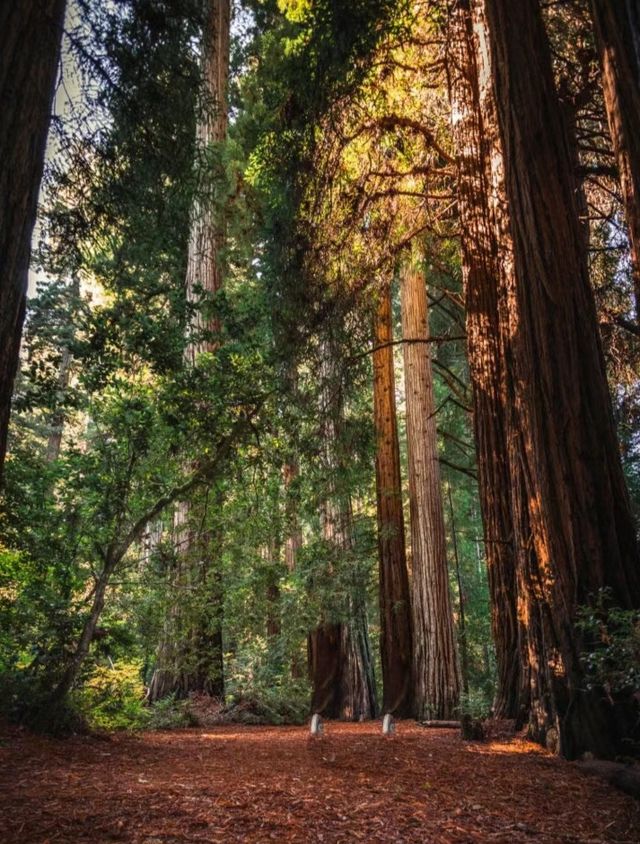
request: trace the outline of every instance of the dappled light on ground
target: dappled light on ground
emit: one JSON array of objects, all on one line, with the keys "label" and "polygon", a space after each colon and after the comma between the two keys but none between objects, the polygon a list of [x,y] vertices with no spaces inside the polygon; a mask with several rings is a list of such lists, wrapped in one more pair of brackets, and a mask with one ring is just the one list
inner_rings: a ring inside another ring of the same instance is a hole
[{"label": "dappled light on ground", "polygon": [[393,737],[382,737],[380,722],[359,724],[327,724],[324,737],[312,740],[304,727],[229,727],[112,737],[105,739],[79,737],[64,741],[34,737],[18,731],[5,734],[0,749],[0,840],[5,844],[130,842],[134,844],[181,844],[189,842],[371,842],[375,844],[398,842],[637,842],[640,808],[636,802],[522,739],[476,744],[464,743],[454,730],[429,730],[402,721]]},{"label": "dappled light on ground", "polygon": [[478,742],[468,743],[467,748],[468,752],[495,755],[507,755],[511,756],[524,754],[529,756],[533,755],[548,756],[542,747],[525,740],[519,739],[515,739],[508,741],[498,741]]}]

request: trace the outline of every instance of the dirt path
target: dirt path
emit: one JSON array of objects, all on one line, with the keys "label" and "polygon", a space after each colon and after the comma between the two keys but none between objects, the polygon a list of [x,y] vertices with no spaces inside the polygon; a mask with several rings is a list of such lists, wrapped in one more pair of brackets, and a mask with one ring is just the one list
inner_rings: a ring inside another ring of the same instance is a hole
[{"label": "dirt path", "polygon": [[399,842],[640,842],[640,804],[526,742],[518,740],[480,744],[464,743],[454,731],[432,731],[401,723],[395,736],[383,739],[376,724],[330,724],[323,738],[311,740],[302,728],[231,727],[114,737],[110,740],[79,738],[59,742],[18,733],[5,735],[0,746],[0,841],[7,844],[132,842],[136,844],[183,844],[187,842],[366,842],[372,844]]}]

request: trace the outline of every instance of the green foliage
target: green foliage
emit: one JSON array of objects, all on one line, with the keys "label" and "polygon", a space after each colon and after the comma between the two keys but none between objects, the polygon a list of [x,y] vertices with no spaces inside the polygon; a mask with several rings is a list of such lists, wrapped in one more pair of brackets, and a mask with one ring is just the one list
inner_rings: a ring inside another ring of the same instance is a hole
[{"label": "green foliage", "polygon": [[[198,149],[195,128],[204,108],[199,67],[203,4],[198,0],[128,0],[100,5],[83,1],[71,34],[84,106],[59,123],[58,153],[49,166],[38,266],[43,279],[30,302],[23,361],[16,392],[0,524],[0,708],[3,714],[51,729],[168,729],[215,719],[298,724],[308,716],[307,634],[322,622],[349,620],[366,605],[371,638],[379,635],[375,495],[375,439],[372,422],[371,321],[378,282],[391,280],[408,233],[418,231],[431,305],[436,401],[451,588],[460,645],[465,647],[468,686],[460,711],[477,719],[489,711],[496,676],[470,414],[470,382],[465,351],[462,275],[448,173],[449,123],[428,16],[391,0],[245,0],[233,37],[229,139]],[[581,615],[589,680],[616,693],[638,689],[638,615],[609,608],[603,599]],[[201,702],[174,693],[148,707],[144,698],[164,645],[180,674],[208,668],[201,647],[222,632],[227,706],[205,714]],[[191,213],[200,205],[224,222],[223,289],[187,300],[184,283]],[[637,379],[628,342],[616,334],[607,346],[626,469],[635,500],[640,501]],[[106,563],[139,522],[144,528],[122,552],[112,573],[96,633],[71,698],[50,711],[51,694],[73,654]],[[603,254],[593,265],[605,307],[625,308],[628,280],[618,285],[619,259],[610,255],[611,232],[604,226],[595,234]],[[334,543],[323,530],[323,511],[351,512],[349,543]],[[394,111],[432,123],[441,154],[420,133],[383,122]],[[388,182],[371,184],[365,164],[383,177],[415,169],[392,202]],[[179,494],[172,493],[221,450],[225,454],[212,472]],[[406,454],[401,377],[397,376],[401,449]],[[192,365],[184,359],[188,343],[208,343]],[[293,568],[284,552],[294,535],[298,544]]]},{"label": "green foliage", "polygon": [[150,705],[145,703],[145,687],[142,674],[143,664],[138,660],[132,661],[120,660],[115,662],[97,664],[86,678],[82,686],[72,696],[70,705],[78,714],[88,729],[109,731],[146,729],[155,730],[174,729],[198,725],[198,720],[192,710],[190,700],[177,700],[173,694]]},{"label": "green foliage", "polygon": [[227,714],[228,719],[245,723],[260,723],[289,724],[304,723],[309,714],[309,684],[306,678],[291,677],[290,664],[285,667],[274,663],[270,657],[268,643],[263,639],[254,639],[242,649],[242,654],[230,659],[228,663],[227,685],[229,704]]},{"label": "green foliage", "polygon": [[588,689],[602,688],[611,696],[623,694],[637,694],[640,689],[640,611],[611,606],[611,598],[608,590],[601,590],[591,605],[580,607],[578,615],[578,627],[581,631],[587,646],[580,657],[586,671]]},{"label": "green foliage", "polygon": [[[213,478],[189,491],[189,529],[204,559],[184,559],[173,532],[171,507],[155,515],[148,548],[141,537],[123,556],[111,577],[106,604],[74,697],[75,710],[91,725],[107,729],[186,724],[190,706],[172,697],[149,708],[143,705],[143,686],[153,675],[160,641],[168,639],[182,671],[195,671],[200,659],[189,643],[223,625],[230,716],[295,723],[307,716],[306,635],[320,621],[349,619],[354,606],[369,606],[371,632],[377,636],[377,575],[370,359],[360,353],[370,344],[368,304],[307,271],[303,203],[325,117],[335,101],[349,102],[369,73],[368,60],[385,37],[403,32],[408,20],[403,3],[375,2],[246,3],[253,16],[235,46],[230,98],[234,113],[228,141],[204,150],[195,147],[195,128],[202,102],[198,67],[201,3],[184,0],[127,0],[115,6],[84,5],[73,43],[92,120],[74,115],[60,137],[60,153],[50,167],[39,265],[49,278],[30,305],[25,358],[16,399],[2,523],[3,553],[0,563],[0,671],[14,691],[8,696],[16,718],[31,705],[42,708],[75,647],[107,556],[153,505],[213,454],[247,414],[257,412]],[[227,235],[223,257],[224,290],[187,304],[184,281],[190,211],[196,199],[225,218]],[[485,594],[475,568],[473,542],[460,537],[472,669],[482,675]],[[353,502],[352,543],[341,551],[322,534],[321,507],[343,508]],[[454,487],[459,536],[476,531],[471,488]],[[286,570],[282,551],[296,521],[303,541],[293,571]],[[191,366],[184,366],[185,343],[206,340],[213,346]],[[220,335],[188,328],[197,314],[220,323]],[[339,416],[330,461],[323,445],[328,418]],[[445,423],[464,439],[469,433],[451,405]],[[56,427],[64,431],[59,453],[52,459],[48,441]],[[283,486],[283,469],[295,459],[298,478]],[[322,378],[328,341],[335,363]],[[211,613],[213,583],[224,597]],[[65,384],[60,376],[65,349],[70,359]],[[326,396],[335,396],[339,413],[327,408]],[[448,361],[465,380],[461,363]]]},{"label": "green foliage", "polygon": [[492,696],[487,694],[485,690],[471,687],[469,692],[461,694],[460,707],[460,713],[461,717],[466,715],[475,720],[482,720],[488,718],[491,712],[492,704]]},{"label": "green foliage", "polygon": [[198,725],[198,721],[191,712],[189,700],[176,700],[175,695],[169,695],[151,705],[145,712],[145,726],[152,730],[169,730]]},{"label": "green foliage", "polygon": [[144,686],[142,680],[140,662],[123,662],[107,664],[97,664],[87,677],[82,687],[74,696],[72,702],[83,715],[90,728],[107,730],[138,729],[147,725],[150,719],[149,712],[144,706]]}]

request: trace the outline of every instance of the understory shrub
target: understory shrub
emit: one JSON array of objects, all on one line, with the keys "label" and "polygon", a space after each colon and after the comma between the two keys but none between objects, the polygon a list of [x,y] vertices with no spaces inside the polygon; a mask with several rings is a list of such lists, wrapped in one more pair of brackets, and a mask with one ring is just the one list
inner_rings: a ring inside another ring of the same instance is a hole
[{"label": "understory shrub", "polygon": [[137,661],[121,661],[107,665],[99,665],[95,667],[83,685],[72,696],[72,701],[85,718],[90,728],[108,730],[141,729],[148,725],[150,718],[149,711],[144,704],[145,689],[142,681],[141,664]]},{"label": "understory shrub", "polygon": [[610,605],[610,595],[608,590],[601,590],[592,606],[581,606],[578,615],[578,626],[586,640],[587,646],[581,655],[581,661],[587,673],[587,689],[602,688],[609,696],[640,694],[640,610],[626,610]]}]

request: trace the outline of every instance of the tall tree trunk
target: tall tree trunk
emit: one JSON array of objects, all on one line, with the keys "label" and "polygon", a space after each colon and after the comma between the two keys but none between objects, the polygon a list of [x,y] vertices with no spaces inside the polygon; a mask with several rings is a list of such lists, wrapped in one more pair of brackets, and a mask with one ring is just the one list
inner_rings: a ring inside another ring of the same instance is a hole
[{"label": "tall tree trunk", "polygon": [[459,601],[459,638],[462,691],[466,697],[469,693],[469,669],[466,615],[466,598],[462,580],[458,547],[453,501],[451,489],[451,485],[447,483],[447,491],[449,510],[449,517],[454,557],[455,570]]},{"label": "tall tree trunk", "polygon": [[[172,692],[183,696],[195,691],[222,697],[224,693],[222,631],[223,587],[219,556],[220,538],[204,527],[203,512],[195,512],[191,501],[183,501],[176,508],[174,523],[179,563],[176,569],[178,580],[186,581],[190,589],[203,589],[204,610],[190,620],[177,607],[178,630],[173,632],[184,640],[177,649],[175,642],[161,641],[158,651],[157,667],[147,695],[151,701]],[[212,299],[221,288],[222,280],[220,254],[225,234],[223,220],[218,218],[210,196],[206,190],[198,191],[192,210],[186,279],[186,298],[194,307],[185,350],[185,362],[193,367],[202,353],[213,352],[217,345],[218,322],[211,313]],[[227,91],[229,70],[231,0],[206,0],[202,50],[202,91],[196,141],[199,154],[209,156],[213,147],[226,139],[228,123]],[[215,509],[222,508],[222,494],[216,493]],[[204,187],[208,185],[212,174],[205,170]]]},{"label": "tall tree trunk", "polygon": [[402,267],[401,299],[403,339],[422,342],[404,342],[404,355],[411,531],[414,684],[415,715],[420,719],[450,719],[457,712],[460,683],[446,553],[446,540],[437,441],[431,358],[428,342],[429,335],[426,286],[422,272],[408,259]]},{"label": "tall tree trunk", "polygon": [[380,291],[375,315],[373,369],[374,417],[376,432],[376,474],[380,607],[380,639],[383,687],[383,710],[404,718],[413,714],[412,642],[410,591],[407,567],[398,433],[396,413],[391,292],[391,285],[385,285]]},{"label": "tall tree trunk", "polygon": [[164,579],[169,596],[167,605],[164,609],[160,639],[156,650],[154,670],[147,689],[146,699],[150,704],[176,693],[179,661],[178,640],[181,636],[179,621],[179,609],[182,602],[179,597],[181,590],[181,580],[180,559],[176,556],[171,565],[164,573]]},{"label": "tall tree trunk", "polygon": [[14,381],[18,365],[20,344],[25,313],[32,232],[35,223],[38,194],[43,171],[46,145],[59,58],[66,0],[21,0],[0,4],[0,159],[0,483],[6,450],[8,425]]},{"label": "tall tree trunk", "polygon": [[[331,717],[357,721],[374,717],[376,709],[374,679],[363,585],[354,581],[345,604],[341,609],[344,620],[338,623],[324,623],[310,633],[308,645],[310,675],[312,686],[312,711]],[[343,404],[332,340],[323,345],[323,418],[322,433],[324,460],[328,483],[321,511],[322,536],[329,547],[335,549],[336,557],[349,555],[353,550],[353,522],[351,501],[348,492],[341,490],[338,479],[341,473],[342,462],[338,453]]]},{"label": "tall tree trunk", "polygon": [[468,356],[474,403],[473,415],[481,509],[491,604],[492,628],[497,664],[497,686],[493,709],[497,718],[517,718],[522,702],[522,674],[516,588],[516,557],[511,498],[512,482],[507,441],[506,370],[499,318],[499,293],[502,275],[512,270],[512,264],[507,258],[510,234],[503,230],[500,245],[492,205],[497,202],[504,206],[504,186],[499,174],[492,174],[492,159],[500,155],[492,96],[481,95],[477,56],[480,33],[474,31],[470,0],[457,0],[451,10],[448,35],[449,53],[447,64],[454,140],[456,147],[459,216],[462,230],[462,264],[465,295]]},{"label": "tall tree trunk", "polygon": [[315,628],[308,636],[308,660],[309,674],[312,686],[311,709],[312,713],[318,713],[328,718],[340,718],[342,713],[341,700],[341,669],[343,662],[343,658],[341,650],[342,640],[342,624],[330,624],[326,623]]},{"label": "tall tree trunk", "polygon": [[[580,654],[587,644],[575,626],[578,606],[589,603],[600,589],[608,588],[614,604],[623,608],[640,607],[640,570],[635,531],[620,459],[588,271],[584,234],[579,220],[578,191],[566,127],[553,78],[551,56],[537,0],[484,0],[493,73],[493,84],[503,155],[515,270],[506,291],[504,323],[512,369],[515,422],[513,432],[524,481],[523,495],[536,554],[518,574],[529,647],[537,652],[530,666],[533,732],[572,758],[587,750],[604,756],[620,752],[637,722],[632,703],[611,705],[601,690],[587,690]],[[526,547],[527,536],[516,537]]]},{"label": "tall tree trunk", "polygon": [[[200,353],[213,351],[219,343],[215,335],[220,326],[211,313],[211,299],[222,287],[221,254],[225,233],[224,223],[214,207],[209,187],[212,175],[209,169],[203,167],[204,178],[191,211],[191,224],[186,281],[187,300],[196,306],[189,328],[191,336],[185,351],[186,361],[193,365]],[[199,155],[209,156],[213,147],[226,139],[228,124],[227,92],[229,71],[230,31],[230,0],[205,0],[206,13],[202,57],[203,90],[200,105],[201,113],[197,124],[196,147]]]},{"label": "tall tree trunk", "polygon": [[629,234],[636,305],[636,315],[640,321],[640,0],[591,0],[596,40],[601,62],[603,92],[614,153],[617,161]]},{"label": "tall tree trunk", "polygon": [[279,637],[281,633],[280,606],[280,590],[277,582],[271,581],[267,587],[267,596],[268,611],[266,628],[267,636],[273,639]]},{"label": "tall tree trunk", "polygon": [[[220,564],[221,550],[221,533],[218,529],[213,536],[214,542],[209,542],[203,549],[206,555],[200,567],[200,581],[197,587],[203,601],[193,625],[191,640],[191,649],[194,656],[193,669],[183,677],[183,691],[185,695],[194,691],[209,695],[223,700],[225,691],[224,679],[223,642],[224,583]],[[207,538],[211,539],[213,534],[209,533]],[[214,565],[210,560],[214,557]]]}]

